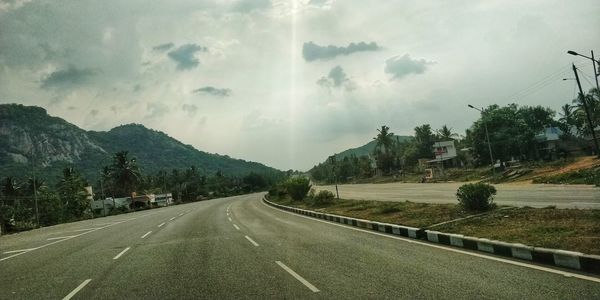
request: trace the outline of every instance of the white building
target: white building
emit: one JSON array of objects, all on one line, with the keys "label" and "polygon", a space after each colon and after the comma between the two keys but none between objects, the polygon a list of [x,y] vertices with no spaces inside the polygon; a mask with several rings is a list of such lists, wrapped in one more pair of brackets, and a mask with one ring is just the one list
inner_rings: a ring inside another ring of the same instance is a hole
[{"label": "white building", "polygon": [[454,158],[457,156],[457,152],[455,146],[455,142],[456,141],[453,140],[449,141],[435,142],[433,146],[433,151],[435,155],[436,160],[446,160]]}]

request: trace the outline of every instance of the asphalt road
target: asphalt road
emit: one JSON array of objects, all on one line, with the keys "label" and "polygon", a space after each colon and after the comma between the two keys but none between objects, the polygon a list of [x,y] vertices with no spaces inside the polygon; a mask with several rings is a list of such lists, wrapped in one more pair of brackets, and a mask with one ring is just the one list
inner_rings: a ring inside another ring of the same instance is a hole
[{"label": "asphalt road", "polygon": [[[565,185],[543,184],[496,184],[497,194],[494,200],[497,204],[515,206],[545,207],[553,205],[559,208],[573,208],[600,209],[600,188],[587,185]],[[363,200],[398,201],[407,201],[433,203],[458,203],[455,196],[457,189],[465,183],[387,183],[383,184],[350,184],[337,186],[341,198]],[[317,190],[322,189],[331,190],[335,195],[335,186],[316,186]]]},{"label": "asphalt road", "polygon": [[0,237],[0,299],[62,299],[68,295],[76,299],[244,299],[430,299],[434,298],[469,299],[600,299],[600,278],[564,270],[526,264],[518,265],[514,261],[366,231],[283,212],[262,203],[260,193],[201,202],[55,226],[13,235]]}]

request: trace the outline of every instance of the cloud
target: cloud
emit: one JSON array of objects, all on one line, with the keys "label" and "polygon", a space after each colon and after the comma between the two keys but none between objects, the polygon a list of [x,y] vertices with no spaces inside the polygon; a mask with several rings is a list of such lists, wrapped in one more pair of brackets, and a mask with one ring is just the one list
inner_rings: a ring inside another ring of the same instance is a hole
[{"label": "cloud", "polygon": [[90,115],[93,116],[97,116],[99,114],[99,110],[95,109],[93,109],[90,111]]},{"label": "cloud", "polygon": [[310,0],[308,4],[311,5],[320,7],[325,5],[329,3],[331,1],[327,0]]},{"label": "cloud", "polygon": [[191,91],[194,93],[200,93],[209,94],[215,96],[223,97],[227,97],[231,95],[231,90],[227,88],[216,88],[211,86],[207,86]]},{"label": "cloud", "polygon": [[196,115],[198,108],[196,105],[190,104],[183,104],[182,106],[182,110],[188,114],[188,116],[192,117]]},{"label": "cloud", "polygon": [[147,113],[146,116],[148,118],[159,118],[163,116],[164,116],[170,112],[170,108],[168,106],[161,102],[153,102],[151,103],[147,103],[146,106]]},{"label": "cloud", "polygon": [[352,90],[355,88],[355,84],[348,78],[342,67],[338,65],[331,69],[327,76],[321,77],[317,82],[317,84],[323,87],[332,88],[330,87],[337,88],[344,87],[348,90]]},{"label": "cloud", "polygon": [[423,59],[415,60],[410,58],[409,54],[406,54],[402,56],[395,56],[390,58],[386,60],[385,73],[393,75],[391,79],[400,79],[410,74],[420,74],[424,73],[429,65],[434,64],[433,62],[429,62]]},{"label": "cloud", "polygon": [[207,48],[201,46],[196,44],[185,44],[172,51],[168,52],[168,56],[177,63],[177,69],[182,70],[191,69],[197,67],[200,61],[195,57],[195,52],[203,52],[207,51]]},{"label": "cloud", "polygon": [[367,43],[363,42],[355,43],[351,43],[346,47],[340,47],[332,45],[326,46],[320,46],[316,44],[311,41],[303,44],[302,52],[303,56],[306,61],[325,60],[332,59],[340,55],[349,55],[356,52],[367,51],[376,51],[382,49],[375,42]]},{"label": "cloud", "polygon": [[152,48],[154,51],[158,51],[163,52],[172,48],[173,46],[174,48],[174,43],[170,42],[168,43],[166,43],[155,46]]},{"label": "cloud", "polygon": [[236,12],[245,13],[251,12],[254,11],[263,10],[271,8],[272,5],[270,0],[242,0],[235,2],[232,7],[232,11]]},{"label": "cloud", "polygon": [[65,88],[78,86],[84,84],[89,81],[90,77],[94,76],[96,73],[93,69],[85,68],[78,68],[71,65],[64,69],[55,71],[50,74],[41,80],[41,88],[47,89],[52,88]]}]

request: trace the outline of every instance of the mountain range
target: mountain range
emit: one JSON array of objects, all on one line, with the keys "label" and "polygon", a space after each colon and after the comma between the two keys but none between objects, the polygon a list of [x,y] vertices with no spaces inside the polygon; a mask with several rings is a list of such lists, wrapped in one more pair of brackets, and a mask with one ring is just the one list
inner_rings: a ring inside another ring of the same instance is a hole
[{"label": "mountain range", "polygon": [[213,154],[198,150],[175,139],[162,132],[147,128],[139,124],[122,125],[107,131],[86,131],[58,117],[50,116],[44,108],[17,104],[1,104],[0,109],[0,177],[11,176],[22,178],[29,177],[34,171],[43,178],[51,182],[58,179],[64,167],[72,166],[77,170],[90,182],[99,179],[102,166],[110,164],[112,155],[117,152],[124,150],[129,152],[130,157],[134,157],[143,174],[152,174],[160,170],[184,169],[194,165],[202,172],[209,174],[219,171],[225,175],[244,175],[252,172],[265,174],[282,172],[259,163],[232,158],[226,155]]}]

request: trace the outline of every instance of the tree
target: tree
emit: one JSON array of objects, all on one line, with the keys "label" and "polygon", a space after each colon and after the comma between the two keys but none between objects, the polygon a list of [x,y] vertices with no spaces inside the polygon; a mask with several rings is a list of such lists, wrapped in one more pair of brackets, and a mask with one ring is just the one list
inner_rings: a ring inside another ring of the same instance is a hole
[{"label": "tree", "polygon": [[16,181],[13,177],[8,176],[7,178],[6,176],[2,183],[2,194],[6,197],[15,197],[18,195],[19,187]]},{"label": "tree", "polygon": [[72,167],[63,168],[63,176],[57,185],[58,194],[64,206],[68,218],[73,218],[78,219],[84,216],[85,211],[89,208],[90,204],[87,200],[88,194],[85,188],[86,184],[79,174]]},{"label": "tree", "polygon": [[435,141],[435,137],[432,132],[430,124],[425,124],[420,126],[415,127],[415,136],[416,148],[419,158],[431,158],[433,151],[432,147]]},{"label": "tree", "polygon": [[374,140],[376,141],[376,145],[373,152],[376,162],[378,168],[384,172],[388,173],[392,170],[394,163],[394,157],[392,149],[394,144],[393,133],[389,132],[389,127],[384,125],[381,129],[377,129],[378,133]]},{"label": "tree", "polygon": [[490,164],[485,126],[487,125],[490,142],[494,158],[503,161],[507,161],[514,157],[516,158],[531,159],[540,157],[537,151],[537,143],[535,139],[536,134],[540,133],[545,127],[554,125],[555,121],[553,120],[554,112],[550,109],[539,106],[533,107],[524,106],[520,107],[516,104],[510,104],[503,107],[496,105],[492,105],[487,108],[481,118],[474,123],[470,130],[470,138],[472,139],[475,157],[483,164]]},{"label": "tree", "polygon": [[114,195],[118,197],[122,197],[131,195],[131,193],[135,191],[137,186],[140,181],[141,177],[138,167],[137,167],[135,158],[129,159],[127,151],[121,151],[114,154],[112,163],[108,169],[108,181],[112,190]]},{"label": "tree", "polygon": [[443,141],[453,140],[458,138],[458,134],[453,132],[452,133],[452,128],[447,127],[447,125],[443,125],[441,129],[436,130],[436,133],[439,139]]},{"label": "tree", "polygon": [[571,134],[571,126],[575,126],[575,118],[573,110],[573,106],[572,106],[568,104],[564,104],[561,108],[561,111],[559,121],[559,126],[565,135],[570,136]]}]

